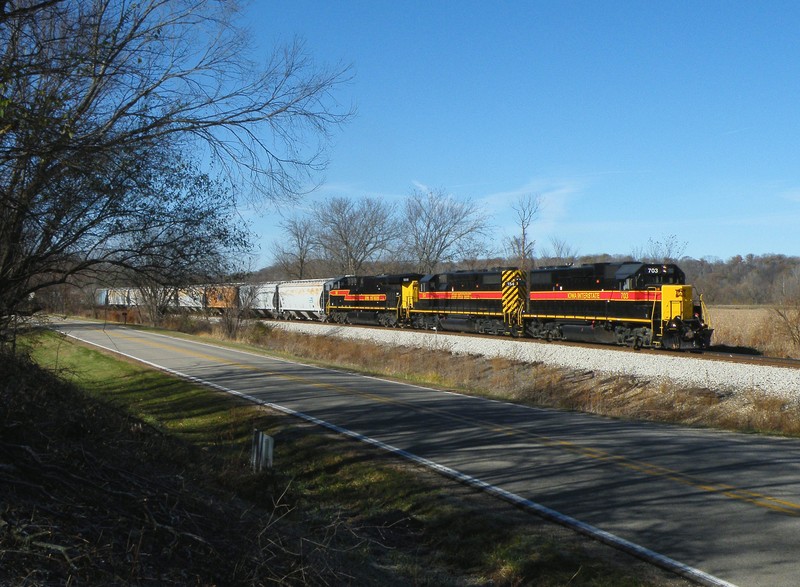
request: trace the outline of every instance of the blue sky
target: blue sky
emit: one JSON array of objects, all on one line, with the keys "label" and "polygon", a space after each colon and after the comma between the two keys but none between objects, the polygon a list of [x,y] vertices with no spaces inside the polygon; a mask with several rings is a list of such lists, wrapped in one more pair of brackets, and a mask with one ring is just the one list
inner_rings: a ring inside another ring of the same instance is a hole
[{"label": "blue sky", "polygon": [[[533,228],[539,251],[555,236],[582,253],[627,253],[673,234],[686,245],[684,253],[695,258],[774,253],[800,255],[800,2],[672,1],[668,2],[524,1],[365,1],[255,0],[246,14],[259,49],[268,51],[277,43],[300,35],[315,59],[325,64],[351,63],[355,78],[336,95],[343,105],[355,104],[358,116],[335,135],[321,188],[306,200],[308,207],[330,195],[382,197],[399,202],[415,188],[443,188],[458,197],[469,198],[489,213],[499,241],[514,231],[511,205],[521,193],[538,193],[544,206]],[[269,243],[280,236],[273,213],[253,220],[261,248],[260,265],[269,262]]]}]

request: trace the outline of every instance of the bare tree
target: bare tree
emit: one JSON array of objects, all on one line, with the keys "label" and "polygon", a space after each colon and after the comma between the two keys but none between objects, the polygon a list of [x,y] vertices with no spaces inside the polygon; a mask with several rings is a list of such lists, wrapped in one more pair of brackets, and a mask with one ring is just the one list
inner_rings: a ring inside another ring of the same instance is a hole
[{"label": "bare tree", "polygon": [[545,266],[556,265],[570,265],[575,263],[578,257],[578,250],[574,247],[570,245],[563,239],[553,236],[549,242],[549,248],[543,250],[539,260],[541,265]]},{"label": "bare tree", "polygon": [[161,326],[171,310],[176,306],[178,288],[173,286],[165,286],[161,285],[157,282],[150,280],[144,283],[140,276],[136,275],[138,284],[138,289],[140,296],[140,307],[146,315],[147,321],[154,326]]},{"label": "bare tree", "polygon": [[800,349],[800,265],[787,272],[783,277],[781,285],[778,289],[777,304],[771,309],[777,318],[777,324],[779,328],[792,343],[795,349]]},{"label": "bare tree", "polygon": [[646,246],[633,248],[632,255],[634,259],[655,263],[673,263],[682,257],[687,245],[687,241],[680,241],[676,235],[666,235],[660,240],[649,238]]},{"label": "bare tree", "polygon": [[520,196],[511,207],[515,214],[519,233],[506,239],[505,243],[508,254],[523,270],[529,270],[532,265],[534,253],[535,241],[531,238],[530,227],[532,223],[538,215],[541,208],[541,197],[537,194],[526,194]]},{"label": "bare tree", "polygon": [[273,243],[273,251],[276,264],[287,276],[296,279],[304,279],[307,275],[308,266],[316,250],[316,237],[314,221],[310,218],[294,217],[282,221],[280,225],[284,232],[284,238]]},{"label": "bare tree", "polygon": [[127,243],[131,255],[117,272],[110,267],[103,277],[138,287],[141,295],[140,303],[152,324],[160,325],[176,300],[178,288],[185,284],[213,282],[232,270],[231,259],[248,248],[248,232],[239,223],[229,220],[237,218],[234,203],[225,184],[211,179],[206,175],[184,166],[157,175],[150,182],[156,201],[145,206],[146,216],[132,222],[136,230],[118,233],[119,244]]},{"label": "bare tree", "polygon": [[397,224],[394,218],[395,207],[384,200],[372,197],[353,200],[342,197],[333,197],[326,201],[325,205],[316,208],[313,214],[313,221],[316,228],[315,243],[324,259],[328,262],[332,271],[340,273],[355,274],[360,273],[366,262],[380,260],[381,256],[390,251],[398,233]]},{"label": "bare tree", "polygon": [[468,257],[474,252],[485,239],[489,232],[488,216],[475,203],[468,199],[458,200],[443,189],[423,191],[415,190],[404,202],[400,231],[403,236],[403,254],[408,256],[419,272],[431,273],[442,263]]},{"label": "bare tree", "polygon": [[[73,276],[111,265],[138,269],[141,258],[158,259],[163,251],[178,251],[177,236],[192,237],[191,218],[171,208],[169,218],[180,219],[176,231],[160,215],[169,206],[159,188],[159,177],[169,177],[171,168],[194,164],[187,154],[215,162],[229,184],[231,201],[235,201],[245,184],[256,200],[299,197],[310,175],[325,164],[324,146],[329,132],[353,113],[331,109],[330,93],[349,76],[347,68],[325,69],[314,65],[299,42],[278,49],[260,66],[248,60],[248,38],[234,26],[236,2],[152,0],[64,0],[60,2],[5,0],[0,15],[0,210],[0,330],[30,294],[48,285],[70,281]],[[208,225],[235,221],[235,217],[202,216]]]}]

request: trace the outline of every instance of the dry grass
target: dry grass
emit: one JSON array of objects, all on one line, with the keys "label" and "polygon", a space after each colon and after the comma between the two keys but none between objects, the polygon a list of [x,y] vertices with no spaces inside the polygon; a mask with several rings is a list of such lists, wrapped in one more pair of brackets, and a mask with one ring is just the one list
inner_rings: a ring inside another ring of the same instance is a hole
[{"label": "dry grass", "polygon": [[720,345],[729,347],[753,349],[766,356],[800,358],[800,349],[794,346],[788,333],[782,328],[776,315],[772,308],[764,306],[717,306],[709,308],[710,321],[714,329],[713,340],[714,345]]},{"label": "dry grass", "polygon": [[[311,337],[274,329],[261,321],[243,327],[238,340],[291,358],[295,357],[377,375],[531,405],[595,413],[617,418],[646,420],[713,427],[731,430],[800,436],[800,404],[755,391],[733,395],[725,390],[674,387],[657,380],[645,381],[624,377],[603,377],[591,372],[560,369],[541,364],[532,364],[500,358],[464,357],[451,353],[446,343],[440,343],[424,351],[348,341],[334,337]],[[800,349],[793,347],[789,338],[781,329],[771,308],[762,306],[718,306],[709,308],[716,346],[746,349],[768,356],[800,358]],[[171,327],[184,332],[224,338],[220,328],[204,320],[185,318]]]},{"label": "dry grass", "polygon": [[331,337],[310,337],[257,324],[243,334],[243,341],[289,357],[296,357],[366,373],[488,397],[538,406],[594,413],[617,418],[654,421],[712,427],[731,430],[800,436],[800,402],[787,400],[756,391],[733,394],[724,390],[701,388],[682,388],[656,380],[648,381],[622,376],[603,376],[590,371],[564,369],[501,358],[485,358],[453,354],[446,349],[424,350],[377,345]]}]

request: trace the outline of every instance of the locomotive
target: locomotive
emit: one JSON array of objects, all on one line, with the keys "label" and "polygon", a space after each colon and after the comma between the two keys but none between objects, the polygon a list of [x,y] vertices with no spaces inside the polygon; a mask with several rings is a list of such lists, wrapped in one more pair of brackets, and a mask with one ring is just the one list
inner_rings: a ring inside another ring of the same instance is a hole
[{"label": "locomotive", "polygon": [[[273,282],[258,284],[194,286],[190,291],[203,293],[188,297],[181,289],[175,297],[175,308],[195,310],[200,302],[208,312],[229,309],[246,310],[259,317],[314,320],[346,324],[361,324],[586,342],[682,350],[701,349],[710,346],[712,331],[704,318],[707,314],[701,295],[695,302],[694,287],[685,283],[685,274],[675,264],[654,264],[638,262],[621,262],[538,268],[527,271],[518,268],[472,271],[455,271],[424,275],[416,273]],[[137,298],[135,288],[106,290],[99,297],[101,305],[130,304]]]},{"label": "locomotive", "polygon": [[602,263],[565,268],[549,268],[531,271],[529,275],[529,291],[526,311],[523,319],[527,335],[537,337],[621,344],[635,347],[652,346],[678,350],[709,347],[712,332],[703,316],[707,315],[701,296],[695,304],[693,286],[685,284],[685,274],[674,264],[650,264],[635,262],[621,263]]},{"label": "locomotive", "polygon": [[359,324],[365,325],[400,326],[409,324],[417,297],[419,281],[422,275],[414,273],[406,274],[371,276],[346,276],[333,281],[329,291],[326,312],[329,321],[340,323]]},{"label": "locomotive", "polygon": [[[708,348],[713,331],[704,320],[706,312],[701,299],[695,304],[693,286],[685,284],[685,274],[675,264],[649,264],[638,262],[624,262],[541,268],[525,272],[516,268],[481,271],[458,271],[418,276],[412,274],[392,277],[370,278],[345,278],[358,285],[347,297],[332,289],[328,304],[328,315],[338,322],[369,323],[409,326],[416,328],[562,340],[618,344],[636,348],[657,347],[678,350]],[[365,322],[358,317],[377,313],[392,316],[382,320]],[[392,282],[403,285],[392,290],[385,285]]]}]

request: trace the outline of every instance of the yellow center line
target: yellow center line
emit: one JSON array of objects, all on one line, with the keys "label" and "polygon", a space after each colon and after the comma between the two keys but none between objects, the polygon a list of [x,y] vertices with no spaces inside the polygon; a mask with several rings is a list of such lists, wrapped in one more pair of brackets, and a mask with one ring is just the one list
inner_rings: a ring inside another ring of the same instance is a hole
[{"label": "yellow center line", "polygon": [[558,448],[591,459],[604,462],[651,477],[665,479],[697,489],[793,516],[800,516],[800,504],[726,484],[710,482],[661,466],[617,455],[598,449],[581,445],[571,441],[559,440],[508,426],[444,412],[439,409],[415,405],[393,398],[329,383],[320,383],[306,377],[278,372],[236,361],[223,360],[217,356],[153,341],[149,338],[137,337],[121,334],[114,334],[121,338],[141,343],[145,342],[152,346],[220,364],[260,373],[307,386],[334,392],[338,394],[355,396],[385,404],[403,407],[419,413],[433,414],[441,418],[509,436],[531,440],[548,447]]}]

